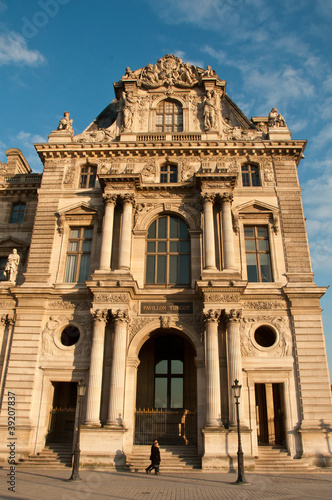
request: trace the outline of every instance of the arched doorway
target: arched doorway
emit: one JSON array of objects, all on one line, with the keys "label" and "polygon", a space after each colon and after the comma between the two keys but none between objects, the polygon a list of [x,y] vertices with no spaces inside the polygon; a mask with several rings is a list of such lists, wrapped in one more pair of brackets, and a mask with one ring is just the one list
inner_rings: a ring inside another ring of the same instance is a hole
[{"label": "arched doorway", "polygon": [[171,330],[157,330],[153,335],[142,347],[139,354],[140,364],[138,368],[135,420],[135,431],[134,444],[150,444],[154,439],[158,439],[159,443],[165,445],[197,445],[197,389],[195,359],[195,350],[191,343],[179,332]]}]

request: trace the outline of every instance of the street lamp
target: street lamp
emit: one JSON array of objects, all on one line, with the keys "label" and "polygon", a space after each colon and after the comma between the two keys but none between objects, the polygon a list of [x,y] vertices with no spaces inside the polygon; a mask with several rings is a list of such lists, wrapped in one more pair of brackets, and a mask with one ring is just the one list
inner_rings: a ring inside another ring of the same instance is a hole
[{"label": "street lamp", "polygon": [[236,409],[237,422],[238,440],[238,453],[237,451],[238,459],[238,476],[236,482],[233,484],[248,484],[245,478],[244,471],[244,467],[243,454],[241,442],[240,424],[239,411],[239,400],[241,392],[242,385],[239,385],[239,381],[237,379],[234,381],[234,385],[232,385],[233,395],[235,399]]},{"label": "street lamp", "polygon": [[79,474],[80,450],[80,426],[82,411],[82,403],[85,393],[86,389],[86,385],[83,379],[80,379],[77,385],[78,401],[79,408],[78,411],[77,437],[74,451],[74,455],[72,472],[71,476],[69,480],[74,481],[81,481]]}]

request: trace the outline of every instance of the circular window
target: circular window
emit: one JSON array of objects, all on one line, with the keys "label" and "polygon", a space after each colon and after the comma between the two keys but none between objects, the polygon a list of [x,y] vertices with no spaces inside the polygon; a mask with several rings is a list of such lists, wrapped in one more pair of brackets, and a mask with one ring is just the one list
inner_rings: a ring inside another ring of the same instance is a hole
[{"label": "circular window", "polygon": [[271,347],[275,344],[277,337],[275,331],[271,328],[267,326],[261,326],[256,329],[256,330],[254,334],[254,338],[257,344],[262,347],[267,348]]},{"label": "circular window", "polygon": [[61,344],[67,347],[74,345],[79,341],[80,335],[79,329],[75,326],[71,325],[69,325],[62,331],[61,336]]}]

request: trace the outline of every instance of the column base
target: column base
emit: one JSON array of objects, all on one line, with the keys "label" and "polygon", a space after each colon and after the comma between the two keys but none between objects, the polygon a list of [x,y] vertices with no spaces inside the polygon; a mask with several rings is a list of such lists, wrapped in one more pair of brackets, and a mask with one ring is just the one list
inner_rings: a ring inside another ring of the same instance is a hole
[{"label": "column base", "polygon": [[87,420],[85,421],[84,422],[82,426],[81,424],[81,428],[100,428],[101,426],[101,422],[98,420]]}]

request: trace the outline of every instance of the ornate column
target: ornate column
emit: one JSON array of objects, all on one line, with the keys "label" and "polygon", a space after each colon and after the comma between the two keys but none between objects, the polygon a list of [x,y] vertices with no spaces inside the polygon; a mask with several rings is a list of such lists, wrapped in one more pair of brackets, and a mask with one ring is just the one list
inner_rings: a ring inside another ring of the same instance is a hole
[{"label": "ornate column", "polygon": [[204,237],[205,259],[205,268],[206,270],[210,269],[215,270],[216,268],[215,243],[214,225],[213,214],[213,205],[215,197],[215,194],[206,194],[202,197],[203,201],[204,223]]},{"label": "ornate column", "polygon": [[102,384],[103,364],[104,346],[105,328],[107,320],[108,310],[91,310],[94,320],[93,333],[90,364],[89,378],[87,396],[87,407],[85,425],[100,425],[100,416],[101,394]]},{"label": "ornate column", "polygon": [[109,407],[107,425],[114,427],[123,427],[124,398],[125,390],[126,358],[128,325],[129,317],[127,311],[118,310],[113,316],[114,320],[114,338],[112,362]]},{"label": "ornate column", "polygon": [[233,196],[232,194],[224,194],[221,199],[222,217],[223,248],[224,254],[224,270],[235,270],[235,256],[234,249],[233,230],[232,223],[231,204]]},{"label": "ornate column", "polygon": [[114,209],[116,202],[117,196],[109,193],[103,194],[103,198],[105,205],[105,211],[103,223],[102,236],[102,240],[100,262],[100,270],[110,270],[111,260],[112,245],[113,231],[114,213]]},{"label": "ornate column", "polygon": [[[240,334],[240,329],[241,311],[232,309],[226,316],[227,320],[227,337],[228,359],[228,375],[229,397],[230,419],[230,425],[236,425],[236,412],[235,399],[232,393],[232,386],[236,378],[242,385],[242,366],[241,357]],[[240,415],[240,421],[242,412],[241,408],[244,406],[239,404]]]},{"label": "ornate column", "polygon": [[130,260],[131,246],[132,224],[132,215],[134,196],[131,194],[126,194],[121,197],[123,205],[123,211],[121,227],[120,247],[119,254],[119,269],[126,270],[130,270]]},{"label": "ornate column", "polygon": [[205,326],[205,344],[206,366],[206,427],[218,427],[222,425],[221,416],[220,376],[219,354],[218,331],[218,325],[220,313],[216,311],[210,310],[204,314]]}]

